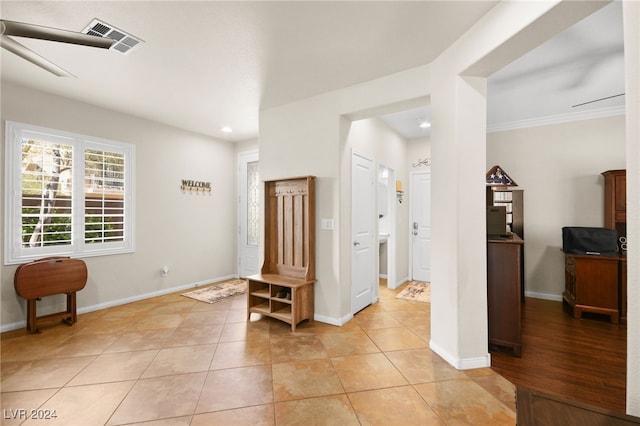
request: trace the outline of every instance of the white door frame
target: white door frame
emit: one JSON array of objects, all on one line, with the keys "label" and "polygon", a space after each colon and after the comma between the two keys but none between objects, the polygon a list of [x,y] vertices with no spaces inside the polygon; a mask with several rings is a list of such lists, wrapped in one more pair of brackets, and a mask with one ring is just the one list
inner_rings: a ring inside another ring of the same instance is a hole
[{"label": "white door frame", "polygon": [[[248,163],[259,161],[259,153],[257,150],[241,152],[237,153],[238,169],[237,185],[238,203],[237,218],[238,224],[237,257],[237,276],[250,275],[243,272],[248,269],[241,266],[247,262],[254,262],[255,273],[258,273],[260,268],[260,245],[250,248],[245,244],[247,231],[246,225],[247,221],[246,172]],[[251,259],[247,258],[247,251],[252,251]]]},{"label": "white door frame", "polygon": [[[399,284],[397,281],[396,268],[397,248],[397,224],[396,217],[397,206],[395,185],[396,179],[396,170],[387,166],[384,163],[378,162],[378,169],[383,168],[389,171],[388,181],[389,183],[389,187],[387,195],[387,209],[389,232],[389,237],[387,241],[387,287],[393,289],[397,288]],[[378,231],[376,240],[379,247],[379,233]]]}]

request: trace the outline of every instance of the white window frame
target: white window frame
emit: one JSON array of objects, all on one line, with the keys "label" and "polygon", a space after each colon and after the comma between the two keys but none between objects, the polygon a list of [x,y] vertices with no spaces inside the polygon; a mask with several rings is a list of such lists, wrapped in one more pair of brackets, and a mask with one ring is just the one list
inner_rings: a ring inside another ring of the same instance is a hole
[{"label": "white window frame", "polygon": [[[4,265],[16,264],[47,256],[59,256],[88,257],[135,252],[135,146],[131,144],[21,123],[6,120],[5,133],[5,194],[4,235]],[[22,139],[31,135],[36,136],[42,140],[66,144],[73,146],[72,171],[73,186],[72,199],[72,243],[67,245],[55,245],[43,247],[24,247],[21,234],[22,222],[22,192],[21,187]],[[125,167],[124,214],[124,234],[123,241],[85,244],[84,204],[84,149],[96,149],[124,154]]]}]

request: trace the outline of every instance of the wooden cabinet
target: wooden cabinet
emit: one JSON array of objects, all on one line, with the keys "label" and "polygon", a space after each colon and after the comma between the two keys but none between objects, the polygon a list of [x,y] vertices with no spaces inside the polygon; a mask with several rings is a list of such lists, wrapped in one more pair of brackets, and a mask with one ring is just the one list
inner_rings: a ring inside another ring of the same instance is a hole
[{"label": "wooden cabinet", "polygon": [[619,243],[620,254],[619,259],[619,276],[618,291],[619,297],[618,308],[620,316],[620,322],[626,323],[627,319],[627,282],[626,278],[627,274],[626,243],[626,170],[611,170],[603,172],[605,183],[604,216],[604,227],[617,230],[619,236],[623,238],[624,243]]},{"label": "wooden cabinet", "polygon": [[610,170],[602,173],[605,180],[605,198],[604,203],[605,207],[604,214],[605,218],[604,227],[617,230],[620,236],[626,236],[626,170]]},{"label": "wooden cabinet", "polygon": [[618,277],[619,261],[618,257],[587,255],[565,254],[565,290],[563,294],[563,298],[571,308],[575,318],[580,318],[583,312],[589,312],[608,315],[612,323],[618,323],[619,316],[618,297],[618,290],[619,282]]},{"label": "wooden cabinet", "polygon": [[296,330],[296,325],[303,320],[313,321],[314,311],[315,255],[315,176],[265,181],[265,200],[264,259],[260,274],[247,277],[248,281],[247,303],[249,319],[252,312],[281,320],[291,325],[292,331]]},{"label": "wooden cabinet", "polygon": [[522,348],[521,327],[522,280],[521,255],[524,242],[519,236],[515,235],[508,239],[490,239],[487,243],[487,294],[489,345],[498,348],[509,348],[515,356],[520,357]]}]

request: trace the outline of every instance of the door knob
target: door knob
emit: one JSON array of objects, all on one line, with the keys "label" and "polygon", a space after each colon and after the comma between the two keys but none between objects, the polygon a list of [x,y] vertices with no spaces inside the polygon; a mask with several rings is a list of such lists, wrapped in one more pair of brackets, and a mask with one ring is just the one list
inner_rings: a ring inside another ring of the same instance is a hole
[{"label": "door knob", "polygon": [[354,240],[353,245],[356,246],[360,245],[359,241],[355,241]]}]

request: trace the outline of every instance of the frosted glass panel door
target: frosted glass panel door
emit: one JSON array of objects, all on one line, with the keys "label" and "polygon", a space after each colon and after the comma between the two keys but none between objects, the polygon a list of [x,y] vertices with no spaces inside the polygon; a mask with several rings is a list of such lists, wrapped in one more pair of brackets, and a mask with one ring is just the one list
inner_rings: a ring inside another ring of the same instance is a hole
[{"label": "frosted glass panel door", "polygon": [[261,238],[260,229],[260,183],[258,169],[258,152],[239,153],[239,177],[238,182],[239,204],[238,215],[239,231],[238,254],[239,262],[238,269],[240,277],[245,277],[259,273],[259,250]]}]

